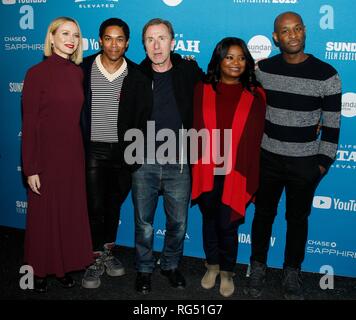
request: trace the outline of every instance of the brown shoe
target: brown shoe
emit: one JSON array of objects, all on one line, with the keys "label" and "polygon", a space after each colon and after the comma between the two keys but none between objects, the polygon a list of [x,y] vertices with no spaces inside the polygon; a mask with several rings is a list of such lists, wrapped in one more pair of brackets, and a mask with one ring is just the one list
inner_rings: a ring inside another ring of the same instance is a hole
[{"label": "brown shoe", "polygon": [[206,265],[207,270],[202,279],[201,280],[201,286],[205,289],[211,289],[215,286],[216,278],[219,274],[220,269],[219,265],[210,265],[206,263],[205,267]]},{"label": "brown shoe", "polygon": [[234,284],[233,278],[232,278],[234,274],[233,272],[221,271],[220,272],[220,276],[221,280],[220,287],[220,294],[225,297],[229,297],[233,294],[235,289]]}]

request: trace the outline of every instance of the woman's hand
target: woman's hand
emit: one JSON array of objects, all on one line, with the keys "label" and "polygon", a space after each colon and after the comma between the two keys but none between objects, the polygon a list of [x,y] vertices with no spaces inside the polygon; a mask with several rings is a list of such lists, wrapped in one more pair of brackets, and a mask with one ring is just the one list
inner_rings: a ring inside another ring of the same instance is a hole
[{"label": "woman's hand", "polygon": [[35,193],[39,195],[41,195],[40,194],[39,190],[41,185],[40,183],[40,179],[38,174],[34,175],[32,175],[27,177],[27,182],[31,190]]}]

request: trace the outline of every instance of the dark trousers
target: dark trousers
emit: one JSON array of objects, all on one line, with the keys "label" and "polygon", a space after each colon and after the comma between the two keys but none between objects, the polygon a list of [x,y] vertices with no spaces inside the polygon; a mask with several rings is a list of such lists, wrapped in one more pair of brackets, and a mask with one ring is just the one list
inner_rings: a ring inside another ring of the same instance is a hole
[{"label": "dark trousers", "polygon": [[262,150],[261,155],[260,186],[256,195],[255,208],[255,213],[252,225],[252,252],[251,259],[262,263],[266,263],[273,223],[276,215],[279,201],[284,189],[286,196],[286,211],[285,216],[287,223],[286,243],[284,257],[284,266],[296,268],[300,268],[305,256],[305,249],[308,231],[308,216],[310,215],[313,198],[316,188],[320,180],[321,175],[316,156],[304,157],[291,157],[281,156]]},{"label": "dark trousers", "polygon": [[102,249],[103,243],[108,243],[115,242],[117,233],[120,216],[120,209],[122,204],[125,200],[131,188],[131,176],[129,171],[120,166],[117,155],[118,151],[118,143],[113,143],[91,142],[89,151],[87,156],[86,167],[87,192],[89,215],[92,235],[96,234],[93,240],[95,239],[94,248],[98,249]]},{"label": "dark trousers", "polygon": [[240,220],[232,222],[231,217],[232,209],[221,202],[224,184],[224,176],[215,176],[214,183],[214,189],[210,192],[204,193],[199,197],[198,202],[199,208],[202,213],[203,227],[202,225],[203,243],[207,263],[211,265],[220,265],[220,270],[225,271],[233,271],[236,264],[238,245],[238,237],[237,233],[238,227],[244,220]]}]

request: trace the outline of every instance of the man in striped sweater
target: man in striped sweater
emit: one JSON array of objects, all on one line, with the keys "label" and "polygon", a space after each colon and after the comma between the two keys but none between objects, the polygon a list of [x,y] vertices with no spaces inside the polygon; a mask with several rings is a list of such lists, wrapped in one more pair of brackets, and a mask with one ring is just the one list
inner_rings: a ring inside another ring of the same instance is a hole
[{"label": "man in striped sweater", "polygon": [[262,141],[260,183],[255,204],[255,214],[252,227],[252,248],[250,282],[247,291],[254,298],[261,295],[265,280],[267,256],[272,227],[282,192],[286,191],[286,213],[287,229],[282,281],[285,299],[303,299],[302,283],[300,275],[301,265],[304,259],[308,230],[308,220],[315,190],[321,178],[328,170],[335,158],[339,136],[341,101],[341,84],[337,72],[333,67],[311,55],[304,52],[305,40],[305,27],[301,17],[293,12],[285,12],[276,17],[274,24],[273,38],[282,53],[260,62],[256,74],[267,93],[267,107],[264,136]]},{"label": "man in striped sweater", "polygon": [[124,159],[124,152],[127,143],[123,140],[126,130],[133,128],[140,128],[140,118],[145,109],[151,89],[151,83],[139,70],[137,65],[125,56],[129,45],[130,33],[129,27],[125,21],[117,18],[109,18],[101,23],[99,30],[99,41],[101,48],[99,52],[85,58],[83,62],[85,103],[82,110],[81,124],[86,154],[86,173],[88,206],[93,242],[95,263],[86,270],[82,282],[83,288],[98,288],[101,283],[100,278],[104,272],[113,277],[125,275],[124,265],[115,256],[115,244],[119,223],[121,207],[131,188],[131,172]]}]

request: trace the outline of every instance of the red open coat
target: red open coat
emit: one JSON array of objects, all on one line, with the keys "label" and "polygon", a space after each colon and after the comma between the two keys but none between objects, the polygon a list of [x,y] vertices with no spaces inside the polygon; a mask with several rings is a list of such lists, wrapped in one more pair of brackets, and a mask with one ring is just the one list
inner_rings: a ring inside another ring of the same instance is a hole
[{"label": "red open coat", "polygon": [[[244,88],[237,103],[232,122],[232,139],[229,151],[231,154],[230,160],[231,172],[225,175],[224,189],[221,201],[232,208],[232,221],[244,217],[246,208],[248,204],[251,200],[258,187],[259,177],[259,160],[260,146],[264,128],[264,122],[266,109],[265,94],[262,88],[257,87],[253,94]],[[212,191],[214,183],[214,169],[216,166],[211,160],[207,165],[203,159],[204,154],[212,159],[213,148],[212,137],[212,130],[217,128],[217,114],[221,109],[216,105],[217,94],[209,84],[201,84],[196,87],[194,114],[194,128],[198,130],[205,128],[209,130],[209,142],[206,146],[206,150],[201,150],[197,163],[193,164],[192,171],[193,182],[192,189],[192,200],[197,199],[202,193]],[[209,154],[203,153],[210,150]]]}]

